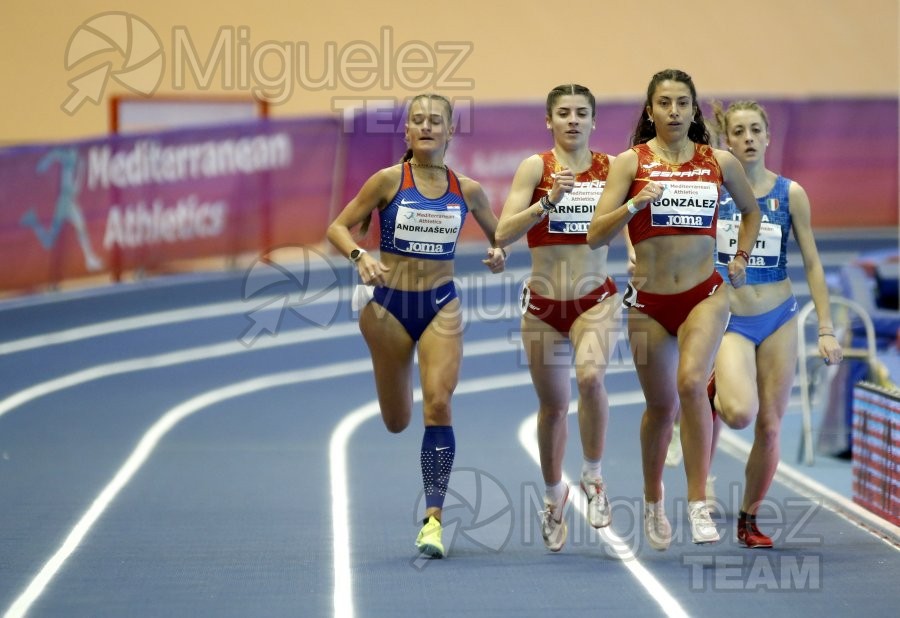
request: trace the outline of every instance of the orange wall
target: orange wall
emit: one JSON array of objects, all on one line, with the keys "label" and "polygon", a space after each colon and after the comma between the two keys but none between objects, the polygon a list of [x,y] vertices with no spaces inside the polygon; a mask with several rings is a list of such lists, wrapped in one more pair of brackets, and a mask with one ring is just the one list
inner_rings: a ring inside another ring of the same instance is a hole
[{"label": "orange wall", "polygon": [[[529,1],[502,3],[469,0],[429,3],[398,2],[363,3],[347,0],[250,3],[245,0],[202,2],[158,0],[152,3],[75,0],[64,3],[38,0],[0,3],[0,79],[5,93],[0,124],[0,141],[4,144],[97,136],[107,130],[107,104],[87,101],[70,116],[60,108],[71,92],[68,81],[108,60],[116,70],[122,66],[121,53],[105,51],[66,70],[65,56],[69,40],[82,24],[104,11],[127,11],[147,23],[161,40],[165,71],[156,94],[174,93],[178,74],[186,77],[184,92],[200,91],[184,66],[174,64],[173,36],[186,32],[203,61],[221,32],[231,32],[247,58],[261,60],[260,73],[238,57],[232,70],[213,74],[207,92],[246,94],[269,74],[278,85],[282,49],[308,51],[309,67],[302,74],[334,78],[318,89],[291,79],[271,112],[274,117],[325,113],[346,105],[348,99],[403,97],[427,88],[488,103],[541,99],[551,86],[575,80],[589,86],[604,100],[639,99],[652,72],[672,65],[693,74],[702,97],[759,97],[898,96],[898,0],[755,0],[687,0],[680,2],[613,0],[563,4]],[[435,73],[432,79],[420,72],[398,73],[382,55],[368,72],[376,78],[375,86],[357,88],[366,71],[349,71],[353,57],[341,57],[363,41],[377,51],[418,53]],[[103,95],[126,90],[111,79]],[[333,49],[337,63],[326,70],[327,49]],[[451,75],[445,75],[454,57],[459,63]],[[423,85],[401,83],[419,78]]]}]

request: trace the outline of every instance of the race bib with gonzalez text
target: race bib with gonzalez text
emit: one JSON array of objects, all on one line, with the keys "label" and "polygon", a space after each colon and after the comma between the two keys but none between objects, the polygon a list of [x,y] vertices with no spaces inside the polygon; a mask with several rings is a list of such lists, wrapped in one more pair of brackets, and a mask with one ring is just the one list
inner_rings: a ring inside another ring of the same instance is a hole
[{"label": "race bib with gonzalez text", "polygon": [[684,228],[710,228],[715,215],[718,198],[718,187],[715,183],[707,182],[691,182],[665,181],[660,183],[665,187],[661,197],[650,204],[651,216],[651,225],[656,226]]}]

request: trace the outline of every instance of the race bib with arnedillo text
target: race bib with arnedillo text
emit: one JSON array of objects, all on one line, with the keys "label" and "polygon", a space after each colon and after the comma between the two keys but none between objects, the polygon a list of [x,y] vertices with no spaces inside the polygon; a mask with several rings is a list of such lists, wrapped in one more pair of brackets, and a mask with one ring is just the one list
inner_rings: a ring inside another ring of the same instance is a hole
[{"label": "race bib with arnedillo text", "polygon": [[583,234],[587,232],[597,203],[605,185],[605,181],[599,180],[592,180],[583,182],[576,182],[572,191],[565,194],[563,198],[549,214],[548,219],[549,232],[567,234]]},{"label": "race bib with arnedillo text", "polygon": [[449,204],[446,210],[438,211],[413,209],[402,205],[398,207],[394,230],[394,247],[399,251],[404,253],[438,255],[453,254],[461,225],[461,213],[459,205]]},{"label": "race bib with arnedillo text", "polygon": [[690,182],[668,181],[658,182],[663,185],[664,189],[661,197],[650,204],[651,222],[653,226],[684,228],[710,228],[715,216],[718,197],[718,187],[716,183],[694,181]]}]

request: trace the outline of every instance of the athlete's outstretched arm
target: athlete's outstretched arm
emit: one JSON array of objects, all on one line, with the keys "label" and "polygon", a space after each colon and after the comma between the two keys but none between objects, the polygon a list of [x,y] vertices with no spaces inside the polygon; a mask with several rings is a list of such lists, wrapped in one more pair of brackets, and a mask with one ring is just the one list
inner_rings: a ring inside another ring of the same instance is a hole
[{"label": "athlete's outstretched arm", "polygon": [[486,236],[491,246],[487,251],[487,258],[481,261],[494,273],[503,272],[508,252],[496,241],[496,234],[498,219],[491,208],[489,200],[481,185],[470,178],[460,177],[460,186],[470,212]]},{"label": "athlete's outstretched arm", "polygon": [[737,253],[728,265],[729,280],[734,288],[742,287],[746,281],[746,269],[749,263],[747,256],[751,255],[757,240],[761,223],[761,213],[752,189],[741,162],[727,151],[715,149],[714,154],[722,171],[724,184],[728,190],[741,214],[741,220],[738,232]]}]

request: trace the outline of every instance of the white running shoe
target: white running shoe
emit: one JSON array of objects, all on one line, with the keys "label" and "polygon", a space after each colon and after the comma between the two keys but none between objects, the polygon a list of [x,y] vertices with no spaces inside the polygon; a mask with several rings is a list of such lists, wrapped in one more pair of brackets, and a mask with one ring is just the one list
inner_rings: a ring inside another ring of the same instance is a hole
[{"label": "white running shoe", "polygon": [[601,528],[609,526],[611,522],[611,510],[602,477],[594,478],[590,478],[582,476],[580,485],[588,500],[587,518],[591,526],[595,528]]},{"label": "white running shoe", "polygon": [[677,421],[674,425],[673,430],[672,437],[667,449],[665,464],[668,467],[676,467],[681,464],[683,457],[682,447],[680,437],[680,425]]},{"label": "white running shoe", "polygon": [[540,512],[541,518],[541,531],[542,537],[546,546],[550,551],[557,552],[561,550],[565,543],[567,538],[567,525],[564,519],[565,510],[567,506],[569,494],[569,488],[567,485],[565,494],[560,505],[555,505],[544,498],[545,510]]},{"label": "white running shoe", "polygon": [[688,502],[688,512],[691,528],[693,543],[698,544],[713,543],[719,541],[720,537],[718,532],[711,518],[705,501]]},{"label": "white running shoe", "polygon": [[664,498],[657,502],[653,503],[644,501],[644,530],[645,536],[650,547],[658,551],[664,551],[669,547],[672,537],[672,528],[665,514],[664,507]]}]

